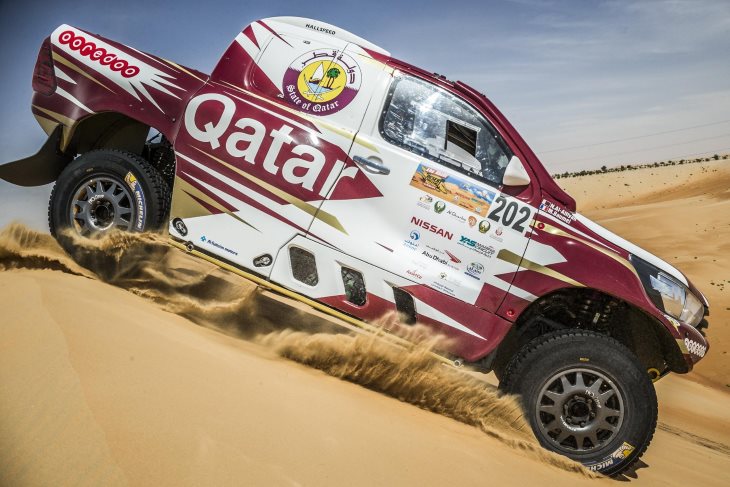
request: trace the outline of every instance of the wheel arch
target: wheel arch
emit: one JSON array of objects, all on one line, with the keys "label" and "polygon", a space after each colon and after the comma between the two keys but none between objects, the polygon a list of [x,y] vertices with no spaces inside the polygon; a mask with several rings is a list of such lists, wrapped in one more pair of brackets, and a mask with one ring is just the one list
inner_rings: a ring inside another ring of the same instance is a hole
[{"label": "wheel arch", "polygon": [[[67,125],[60,123],[43,127],[48,133],[47,140],[38,152],[31,156],[4,164],[0,166],[0,178],[17,185],[26,186],[38,186],[54,182],[66,166],[80,154],[99,149],[111,149],[127,151],[151,160],[148,139],[151,131],[156,131],[167,137],[164,131],[120,112],[107,111],[93,114]],[[172,159],[172,168],[170,172],[174,173],[174,154],[166,154],[166,159]],[[172,180],[165,175],[171,185]],[[155,161],[150,160],[154,165]]]},{"label": "wheel arch", "polygon": [[84,118],[71,127],[67,128],[69,135],[64,138],[65,146],[61,147],[62,152],[75,154],[79,154],[98,149],[119,149],[141,155],[150,130],[155,128],[122,113],[109,111],[94,114]]},{"label": "wheel arch", "polygon": [[690,370],[670,331],[658,320],[637,306],[598,289],[588,288],[567,287],[555,290],[540,297],[523,310],[506,336],[497,349],[492,367],[499,374],[514,354],[525,344],[537,337],[558,329],[586,329],[613,337],[634,353],[647,370],[656,369],[658,376],[663,375],[669,371],[680,373],[685,373]]}]

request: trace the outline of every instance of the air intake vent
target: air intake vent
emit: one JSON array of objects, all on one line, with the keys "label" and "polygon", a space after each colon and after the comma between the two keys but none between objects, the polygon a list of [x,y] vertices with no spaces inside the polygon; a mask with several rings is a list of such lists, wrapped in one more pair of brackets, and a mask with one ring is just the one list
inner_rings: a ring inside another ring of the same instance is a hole
[{"label": "air intake vent", "polygon": [[393,291],[396,308],[403,323],[410,324],[415,324],[417,320],[414,300],[412,296],[407,292],[397,287],[393,287]]},{"label": "air intake vent", "polygon": [[358,306],[363,306],[366,302],[366,290],[364,280],[362,274],[358,271],[342,266],[341,271],[346,297],[349,302]]},{"label": "air intake vent", "polygon": [[289,251],[292,273],[294,278],[299,281],[310,286],[314,286],[318,284],[318,276],[315,258],[311,252],[298,247],[290,247]]}]

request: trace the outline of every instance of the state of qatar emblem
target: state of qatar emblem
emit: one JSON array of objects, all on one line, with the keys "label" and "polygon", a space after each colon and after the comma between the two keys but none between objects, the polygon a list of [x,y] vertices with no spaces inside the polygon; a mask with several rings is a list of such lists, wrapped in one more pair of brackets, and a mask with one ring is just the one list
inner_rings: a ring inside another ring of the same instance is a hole
[{"label": "state of qatar emblem", "polygon": [[360,67],[352,57],[337,50],[320,49],[307,52],[296,59],[285,72],[283,82],[283,90],[287,101],[302,111],[316,115],[325,116],[336,112],[346,107],[355,97],[360,87],[361,79]]}]

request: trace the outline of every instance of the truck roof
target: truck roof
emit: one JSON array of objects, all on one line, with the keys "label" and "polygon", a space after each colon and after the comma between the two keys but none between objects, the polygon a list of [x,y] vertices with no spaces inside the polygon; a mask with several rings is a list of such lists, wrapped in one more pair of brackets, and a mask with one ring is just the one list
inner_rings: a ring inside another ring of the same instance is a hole
[{"label": "truck roof", "polygon": [[290,16],[281,16],[265,18],[258,21],[269,25],[272,29],[276,30],[275,24],[284,24],[291,27],[284,29],[292,33],[292,30],[301,30],[301,36],[306,37],[311,36],[313,31],[329,35],[346,42],[354,43],[368,50],[376,52],[386,57],[391,57],[390,53],[386,50],[342,28],[317,20],[307,18]]}]

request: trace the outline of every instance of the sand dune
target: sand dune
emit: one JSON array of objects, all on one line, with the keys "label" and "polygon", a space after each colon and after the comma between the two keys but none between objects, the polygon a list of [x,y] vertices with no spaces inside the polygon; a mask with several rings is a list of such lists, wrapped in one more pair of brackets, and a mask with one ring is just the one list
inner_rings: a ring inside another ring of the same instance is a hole
[{"label": "sand dune", "polygon": [[[408,353],[363,336],[317,333],[343,330],[318,315],[282,306],[279,301],[246,281],[168,247],[160,236],[120,236],[80,246],[73,260],[64,254],[51,237],[15,225],[0,232],[0,453],[0,485],[433,485],[538,484],[597,485],[614,481],[595,478],[574,463],[538,448],[511,398],[501,398],[481,377],[454,371],[432,360],[423,346]],[[579,200],[581,211],[680,266],[708,295],[713,305],[710,354],[689,377],[671,376],[657,383],[661,425],[649,450],[630,479],[641,485],[725,485],[730,478],[730,446],[728,335],[723,322],[730,302],[719,285],[730,264],[720,248],[727,240],[729,210],[725,205],[730,172],[720,164],[703,164],[561,180]],[[698,225],[700,235],[677,229],[676,214]],[[716,232],[717,242],[707,245],[710,232]],[[580,201],[583,187],[592,200]]]},{"label": "sand dune", "polygon": [[702,378],[709,384],[730,392],[730,333],[727,326],[730,321],[730,161],[723,160],[696,164],[639,170],[558,180],[563,187],[577,198],[580,211],[604,226],[661,257],[682,270],[707,297],[710,302],[709,331],[711,351],[692,374],[693,379]]}]

